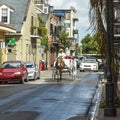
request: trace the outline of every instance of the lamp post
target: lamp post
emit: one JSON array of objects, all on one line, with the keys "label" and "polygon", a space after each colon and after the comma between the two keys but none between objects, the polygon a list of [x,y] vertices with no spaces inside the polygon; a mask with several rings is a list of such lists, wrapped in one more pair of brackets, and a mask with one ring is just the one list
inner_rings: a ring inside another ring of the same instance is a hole
[{"label": "lamp post", "polygon": [[113,22],[114,24],[114,19],[113,4],[113,0],[106,0],[106,6],[107,22],[107,82],[105,88],[106,86],[106,106],[104,110],[104,116],[113,117],[111,116],[116,116],[116,108],[114,106],[114,85],[112,81],[112,65],[111,67],[112,59],[112,55],[111,57],[112,53],[111,55],[112,42],[114,38],[114,28],[113,30],[114,25]]}]

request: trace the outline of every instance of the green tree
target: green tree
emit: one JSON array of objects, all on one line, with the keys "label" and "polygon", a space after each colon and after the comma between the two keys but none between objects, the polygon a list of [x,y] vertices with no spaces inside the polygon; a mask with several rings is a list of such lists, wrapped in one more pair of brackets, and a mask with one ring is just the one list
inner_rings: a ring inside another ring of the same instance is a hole
[{"label": "green tree", "polygon": [[87,34],[82,40],[81,42],[82,44],[82,53],[85,54],[97,54],[98,52],[98,45],[96,41],[95,42],[95,37],[90,35],[91,34]]},{"label": "green tree", "polygon": [[75,55],[81,55],[81,45],[80,47],[77,43],[75,49]]},{"label": "green tree", "polygon": [[38,16],[39,24],[39,28],[41,39],[40,37],[41,45],[45,47],[44,51],[46,55],[46,61],[45,66],[47,70],[47,66],[48,62],[47,59],[48,53],[46,53],[50,50],[50,46],[48,42],[47,32],[47,28],[45,26],[46,23],[45,20],[43,20],[41,16]]},{"label": "green tree", "polygon": [[68,38],[68,34],[69,33],[61,32],[59,34],[60,41],[59,42],[60,46],[58,46],[64,49],[65,52],[65,49],[70,47],[71,46],[71,42],[66,38]]},{"label": "green tree", "polygon": [[[90,29],[91,29],[93,34],[95,34],[94,39],[99,46],[98,47],[99,50],[98,50],[100,54],[101,54],[103,58],[106,58],[106,54],[107,54],[106,50],[107,46],[106,47],[107,34],[104,26],[103,19],[105,20],[105,12],[102,8],[102,1],[104,0],[90,0],[90,6],[89,13]],[[103,14],[104,12],[104,16]]]},{"label": "green tree", "polygon": [[41,31],[41,36],[40,41],[41,39],[41,45],[44,46],[45,46],[45,51],[49,50],[50,49],[49,44],[47,38],[47,28],[45,26],[45,22],[40,15],[39,17],[38,15],[39,23],[39,31]]}]

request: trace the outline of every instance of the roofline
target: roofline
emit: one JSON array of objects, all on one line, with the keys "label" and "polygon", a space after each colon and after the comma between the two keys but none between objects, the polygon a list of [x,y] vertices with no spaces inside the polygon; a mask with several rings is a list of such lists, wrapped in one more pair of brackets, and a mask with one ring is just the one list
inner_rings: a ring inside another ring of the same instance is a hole
[{"label": "roofline", "polygon": [[0,23],[0,30],[8,32],[11,32],[16,33],[16,29],[9,24],[5,24],[1,22]]},{"label": "roofline", "polygon": [[71,9],[53,9],[53,11],[71,11]]},{"label": "roofline", "polygon": [[9,7],[10,9],[15,10],[14,8],[4,3],[5,4],[0,4],[0,6],[4,5]]},{"label": "roofline", "polygon": [[30,5],[31,0],[28,0],[27,7],[26,8],[24,17],[23,21],[25,21],[27,17],[28,10]]}]

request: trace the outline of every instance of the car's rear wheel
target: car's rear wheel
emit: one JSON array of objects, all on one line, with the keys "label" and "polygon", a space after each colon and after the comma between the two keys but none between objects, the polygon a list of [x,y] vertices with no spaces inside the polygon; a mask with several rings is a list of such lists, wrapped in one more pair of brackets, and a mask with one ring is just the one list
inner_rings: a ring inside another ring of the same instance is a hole
[{"label": "car's rear wheel", "polygon": [[84,72],[86,70],[80,70],[80,72]]},{"label": "car's rear wheel", "polygon": [[7,82],[9,81],[5,81],[5,84],[9,83]]},{"label": "car's rear wheel", "polygon": [[40,79],[40,72],[39,75],[37,79]]}]

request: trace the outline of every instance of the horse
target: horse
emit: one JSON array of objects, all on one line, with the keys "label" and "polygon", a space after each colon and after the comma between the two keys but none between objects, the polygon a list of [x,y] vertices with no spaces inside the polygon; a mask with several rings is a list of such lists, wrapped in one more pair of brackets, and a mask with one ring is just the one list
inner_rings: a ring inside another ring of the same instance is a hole
[{"label": "horse", "polygon": [[60,82],[62,79],[62,72],[65,66],[65,63],[62,57],[60,56],[58,57],[57,57],[55,65],[57,76],[60,76]]},{"label": "horse", "polygon": [[[64,57],[60,56],[59,57],[58,56],[54,62],[54,66],[53,64],[54,68],[53,66],[54,70],[53,68],[53,74],[52,75],[54,80],[57,76],[57,82],[60,80],[61,82],[62,78],[62,73],[65,72],[69,72],[69,75],[72,75],[72,80],[75,80],[76,78],[77,69],[76,68],[76,60],[71,57],[70,58],[66,57],[62,58]],[[60,78],[59,80],[58,78],[59,76]]]}]

